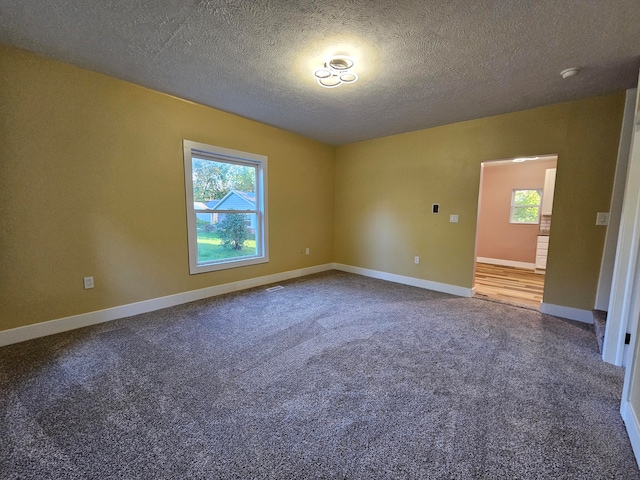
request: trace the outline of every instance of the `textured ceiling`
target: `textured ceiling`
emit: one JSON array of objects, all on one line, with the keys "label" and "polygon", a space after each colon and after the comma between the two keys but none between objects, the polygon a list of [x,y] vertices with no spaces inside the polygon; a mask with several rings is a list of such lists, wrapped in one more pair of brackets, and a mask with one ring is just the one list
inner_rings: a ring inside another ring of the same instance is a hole
[{"label": "textured ceiling", "polygon": [[[640,2],[636,0],[377,0],[237,0],[46,0],[0,0],[0,42],[35,52],[336,145],[631,88],[636,86],[640,52]],[[358,83],[331,89],[320,88],[311,75],[328,54],[350,54],[357,62]],[[564,81],[558,72],[572,66],[583,67],[580,75]]]}]

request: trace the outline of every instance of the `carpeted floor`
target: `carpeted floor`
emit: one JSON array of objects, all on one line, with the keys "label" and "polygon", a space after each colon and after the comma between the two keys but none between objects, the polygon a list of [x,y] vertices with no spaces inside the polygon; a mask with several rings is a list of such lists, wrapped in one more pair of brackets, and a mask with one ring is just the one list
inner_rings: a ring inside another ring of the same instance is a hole
[{"label": "carpeted floor", "polygon": [[271,293],[259,288],[184,305],[0,349],[0,479],[246,479],[640,479],[640,475],[619,412],[623,370],[600,361],[592,326],[549,317],[531,310],[475,299],[466,299],[339,272],[329,272],[283,283],[284,289]]}]

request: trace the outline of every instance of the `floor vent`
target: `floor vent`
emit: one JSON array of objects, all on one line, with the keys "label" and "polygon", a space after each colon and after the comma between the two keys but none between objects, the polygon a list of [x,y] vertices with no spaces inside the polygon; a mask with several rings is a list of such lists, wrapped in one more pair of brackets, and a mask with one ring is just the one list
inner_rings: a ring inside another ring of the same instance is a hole
[{"label": "floor vent", "polygon": [[277,285],[266,289],[266,291],[271,292],[273,292],[279,290],[284,289],[284,287],[280,285]]}]

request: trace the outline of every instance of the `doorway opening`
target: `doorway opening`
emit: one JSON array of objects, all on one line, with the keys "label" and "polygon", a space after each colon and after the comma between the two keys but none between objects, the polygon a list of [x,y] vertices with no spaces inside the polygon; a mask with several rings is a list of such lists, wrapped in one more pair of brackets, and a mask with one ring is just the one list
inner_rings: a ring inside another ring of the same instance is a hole
[{"label": "doorway opening", "polygon": [[542,303],[552,216],[557,160],[557,155],[534,156],[482,162],[481,168],[476,239],[476,263],[474,273],[474,286],[477,297],[516,304],[538,309]]}]

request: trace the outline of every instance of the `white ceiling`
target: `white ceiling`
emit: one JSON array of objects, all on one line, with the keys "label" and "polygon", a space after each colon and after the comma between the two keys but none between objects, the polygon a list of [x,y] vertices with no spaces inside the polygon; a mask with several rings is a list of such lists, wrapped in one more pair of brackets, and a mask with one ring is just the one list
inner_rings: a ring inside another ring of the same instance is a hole
[{"label": "white ceiling", "polygon": [[[334,145],[535,107],[635,87],[637,80],[640,52],[640,1],[632,0],[283,0],[0,0],[0,41],[102,73],[295,132]],[[358,83],[331,89],[320,88],[311,74],[328,54],[350,54],[357,62]],[[563,80],[558,72],[574,65],[583,69],[579,76]]]}]

